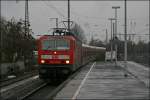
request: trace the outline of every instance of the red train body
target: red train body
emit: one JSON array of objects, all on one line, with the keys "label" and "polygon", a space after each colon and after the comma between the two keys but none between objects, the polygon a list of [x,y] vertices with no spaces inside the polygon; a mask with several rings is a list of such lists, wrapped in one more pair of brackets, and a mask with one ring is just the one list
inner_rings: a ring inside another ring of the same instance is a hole
[{"label": "red train body", "polygon": [[[49,64],[47,65],[52,64],[60,65],[65,64],[73,64],[74,62],[74,58],[73,60],[74,56],[73,54],[75,47],[75,39],[73,37],[69,36],[64,36],[66,37],[62,36],[61,37],[59,36],[60,37],[56,36],[42,36],[40,39],[38,47],[39,48],[38,51],[38,56],[39,54],[38,58],[39,58],[38,60],[39,64]],[[42,48],[42,44],[45,44],[41,42],[53,42],[55,46],[56,46],[56,41],[58,45],[58,40],[60,45],[59,45],[60,47],[50,47],[52,48],[48,47],[49,48],[43,47],[43,50]],[[64,45],[61,45],[62,42],[66,42],[67,45],[68,43],[67,47],[61,47]],[[66,61],[69,61],[69,63],[66,63]],[[44,61],[44,63],[41,62]]]},{"label": "red train body", "polygon": [[82,42],[73,36],[71,35],[58,35],[60,36],[52,35],[46,35],[41,37],[40,37],[38,41],[38,62],[40,67],[39,68],[39,74],[40,78],[44,79],[48,79],[52,80],[57,79],[55,80],[62,78],[63,76],[67,76],[71,73],[75,71],[80,67],[85,64],[95,59],[97,55],[100,56],[102,56],[104,59],[105,52],[105,48],[101,47],[97,47],[85,45],[82,44]]}]

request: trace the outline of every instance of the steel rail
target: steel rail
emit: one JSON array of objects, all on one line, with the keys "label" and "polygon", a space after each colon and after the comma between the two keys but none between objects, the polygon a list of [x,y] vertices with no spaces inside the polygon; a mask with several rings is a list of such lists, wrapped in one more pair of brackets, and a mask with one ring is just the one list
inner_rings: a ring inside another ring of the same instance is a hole
[{"label": "steel rail", "polygon": [[50,99],[50,100],[54,98],[54,96],[56,96],[58,92],[70,82],[78,73],[80,73],[83,68],[88,65],[91,65],[91,63],[87,63],[89,64],[83,65],[83,67],[81,67],[69,77],[68,78],[67,80],[66,80],[55,89],[54,89],[50,95],[48,95],[46,99]]},{"label": "steel rail", "polygon": [[[53,90],[52,91],[52,92],[44,98],[48,99],[53,99],[54,96],[64,87],[76,76],[80,71],[81,73],[81,71],[84,67],[85,66],[87,66],[89,64],[85,65],[82,67],[80,68],[70,76],[62,83],[58,86],[55,86],[57,87]],[[40,91],[40,90],[48,85],[49,84],[45,83],[41,85],[35,89],[23,96],[18,98],[17,100],[24,100],[28,98],[37,92]]]},{"label": "steel rail", "polygon": [[43,88],[43,87],[47,86],[47,83],[45,83],[41,85],[35,89],[30,92],[29,92],[25,95],[17,99],[18,100],[24,100],[28,97],[32,95],[36,92]]},{"label": "steel rail", "polygon": [[10,85],[16,83],[20,81],[22,81],[26,79],[34,76],[37,75],[37,71],[31,73],[29,73],[25,75],[19,76],[21,77],[17,77],[10,79],[8,79],[0,80],[0,88]]}]

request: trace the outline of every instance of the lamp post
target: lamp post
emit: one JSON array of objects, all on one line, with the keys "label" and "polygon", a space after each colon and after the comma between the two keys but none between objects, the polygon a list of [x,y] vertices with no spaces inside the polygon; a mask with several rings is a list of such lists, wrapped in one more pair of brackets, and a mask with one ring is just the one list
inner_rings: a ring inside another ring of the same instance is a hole
[{"label": "lamp post", "polygon": [[[0,32],[0,54],[1,58],[0,56],[0,60],[1,64],[3,59],[2,58],[3,54],[2,56],[3,52],[3,34],[4,33]],[[0,1],[0,9],[1,7],[1,0]],[[0,22],[2,20],[0,17]],[[2,26],[1,25],[1,27],[2,27]]]},{"label": "lamp post", "polygon": [[119,7],[121,6],[113,6],[112,9],[115,9],[115,20],[116,18],[115,23],[115,31],[114,38],[113,38],[115,41],[115,52],[116,50],[115,57],[115,63],[117,66],[117,9],[121,8]]},{"label": "lamp post", "polygon": [[115,9],[115,20],[116,18],[115,23],[115,36],[117,36],[117,9],[120,9],[120,6],[113,6],[112,9]]},{"label": "lamp post", "polygon": [[[124,67],[127,68],[127,1],[125,0],[124,4],[125,10],[125,15],[124,24],[125,22],[124,29]],[[127,77],[127,73],[125,73],[124,76]]]},{"label": "lamp post", "polygon": [[111,63],[112,61],[112,50],[113,52],[112,43],[112,36],[113,38],[112,32],[113,34],[112,25],[112,21],[117,19],[113,18],[110,18],[107,20],[110,20],[111,28],[111,43],[110,41],[111,49]]},{"label": "lamp post", "polygon": [[70,34],[70,0],[68,0],[68,31]]},{"label": "lamp post", "polygon": [[28,37],[29,35],[29,25],[30,27],[29,22],[29,9],[28,4],[29,0],[25,0],[25,33]]}]

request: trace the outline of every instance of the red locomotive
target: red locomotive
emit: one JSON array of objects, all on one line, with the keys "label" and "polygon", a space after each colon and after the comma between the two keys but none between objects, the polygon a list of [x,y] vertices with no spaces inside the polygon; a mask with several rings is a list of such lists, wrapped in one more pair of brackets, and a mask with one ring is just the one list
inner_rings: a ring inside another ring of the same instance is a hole
[{"label": "red locomotive", "polygon": [[[75,36],[73,34],[67,35],[67,33],[63,33],[62,31],[57,30],[57,33],[59,33],[59,35],[45,35],[40,37],[38,41],[38,54],[39,72],[39,77],[42,79],[54,80],[61,79],[67,76],[78,69],[78,68],[87,63],[90,61],[94,60],[96,57],[97,56],[102,56],[104,59],[105,52],[105,48],[101,47],[97,47],[85,45]],[[63,34],[63,35],[61,34],[62,32]]]}]

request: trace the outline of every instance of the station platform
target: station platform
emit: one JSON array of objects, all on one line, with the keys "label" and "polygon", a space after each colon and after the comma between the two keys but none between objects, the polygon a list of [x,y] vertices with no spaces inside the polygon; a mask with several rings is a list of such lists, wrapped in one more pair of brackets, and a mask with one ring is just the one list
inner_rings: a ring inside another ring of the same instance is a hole
[{"label": "station platform", "polygon": [[[62,99],[66,100],[67,99],[71,100],[78,99],[123,99],[136,99],[143,99],[141,100],[149,99],[149,87],[147,86],[147,82],[149,81],[145,81],[143,80],[147,80],[147,79],[149,75],[147,68],[146,69],[141,67],[137,70],[137,64],[139,68],[139,66],[136,62],[136,64],[131,62],[128,63],[128,70],[130,70],[127,77],[124,76],[125,71],[122,64],[124,62],[119,62],[118,67],[114,66],[114,64],[110,63],[94,62],[84,67],[77,76],[76,76],[63,88],[57,94],[53,99],[55,100],[59,99],[63,100]],[[134,67],[133,69],[129,67]],[[135,68],[136,70],[132,70]],[[141,79],[142,76],[142,81]]]}]

